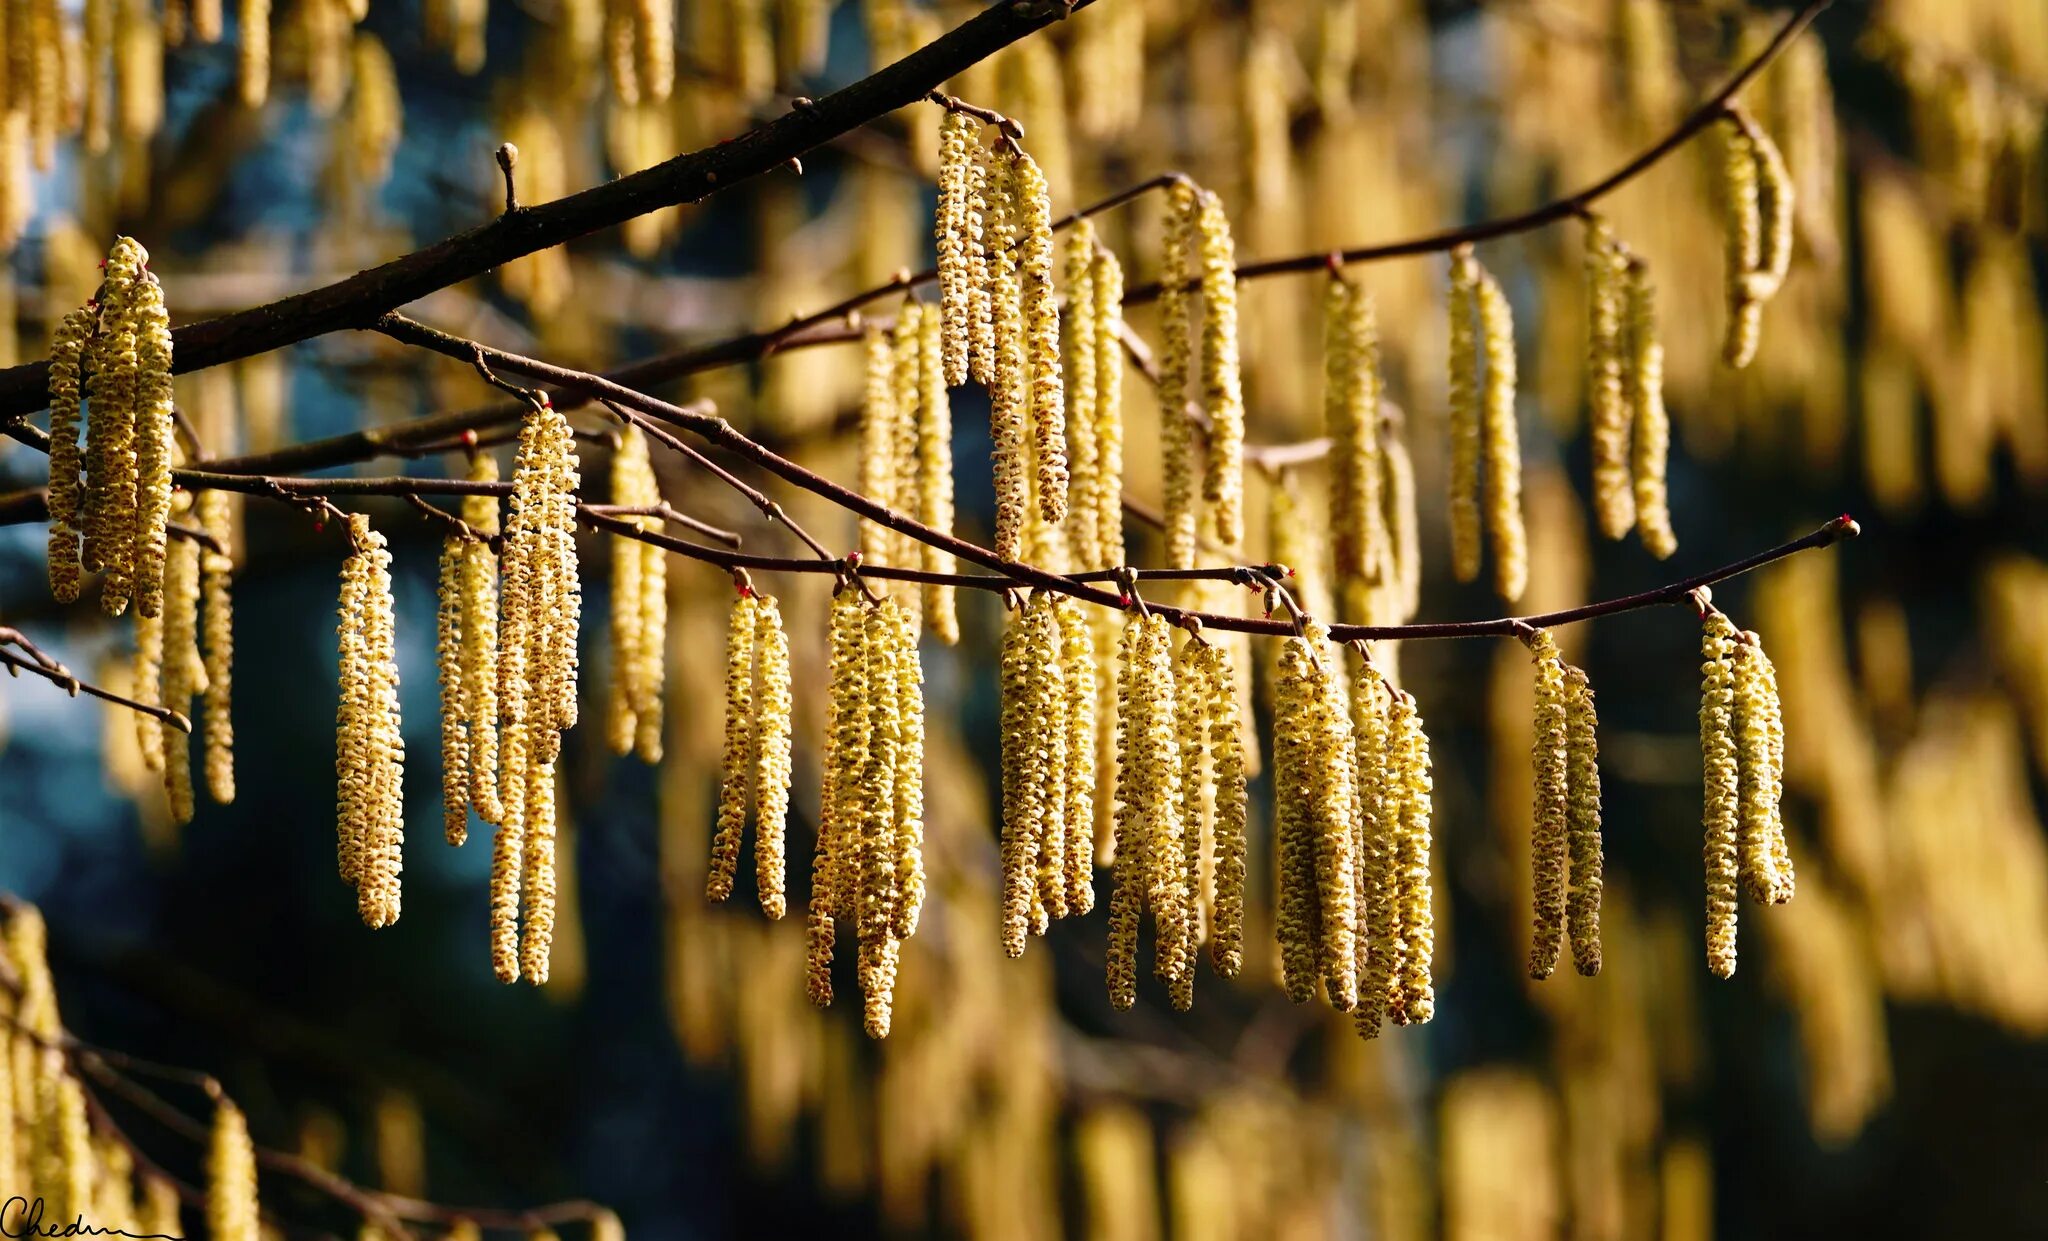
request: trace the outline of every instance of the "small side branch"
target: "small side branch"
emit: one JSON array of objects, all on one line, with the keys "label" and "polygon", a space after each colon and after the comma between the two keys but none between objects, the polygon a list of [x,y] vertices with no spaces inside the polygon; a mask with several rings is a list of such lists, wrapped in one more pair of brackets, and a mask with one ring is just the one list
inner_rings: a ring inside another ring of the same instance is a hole
[{"label": "small side branch", "polygon": [[0,664],[9,669],[11,676],[25,671],[49,681],[75,696],[82,693],[152,717],[188,735],[192,732],[191,722],[186,716],[158,705],[144,703],[82,680],[45,652],[19,630],[9,626],[0,626]]}]

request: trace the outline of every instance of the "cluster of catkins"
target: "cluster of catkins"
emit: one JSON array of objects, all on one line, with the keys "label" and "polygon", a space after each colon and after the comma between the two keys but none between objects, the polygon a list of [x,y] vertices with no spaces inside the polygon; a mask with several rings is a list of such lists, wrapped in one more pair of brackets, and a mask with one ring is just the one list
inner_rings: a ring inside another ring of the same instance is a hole
[{"label": "cluster of catkins", "polygon": [[1793,247],[1795,200],[1792,174],[1777,146],[1765,130],[1739,108],[1731,108],[1718,127],[1724,144],[1719,169],[1719,193],[1726,218],[1725,282],[1728,317],[1723,347],[1724,360],[1733,367],[1745,367],[1753,359],[1758,345],[1763,304],[1778,292],[1787,274]]},{"label": "cluster of catkins", "polygon": [[[1241,391],[1234,244],[1220,197],[1181,179],[1170,187],[1161,265],[1159,315],[1162,340],[1158,394],[1162,414],[1163,492],[1166,567],[1193,568],[1200,539],[1206,538],[1227,549],[1241,545],[1243,534],[1244,405]],[[1198,464],[1189,404],[1198,360],[1201,404],[1207,420],[1207,454]],[[1191,291],[1202,295],[1198,354],[1192,341]],[[1197,484],[1206,508],[1197,512]]]},{"label": "cluster of catkins", "polygon": [[404,760],[390,554],[386,539],[360,514],[349,514],[347,532],[353,550],[343,563],[339,605],[339,687],[336,754],[338,865],[341,877],[357,889],[359,914],[369,927],[389,926],[399,918],[404,816],[402,781]]},{"label": "cluster of catkins", "polygon": [[1279,659],[1274,698],[1276,924],[1285,990],[1297,1004],[1313,1000],[1319,979],[1330,1006],[1351,1013],[1362,1037],[1376,1037],[1386,1016],[1401,1024],[1419,1024],[1433,1017],[1433,921],[1429,862],[1433,805],[1429,746],[1414,699],[1361,660],[1347,685],[1333,647],[1319,624],[1310,621],[1302,635],[1285,640]]},{"label": "cluster of catkins", "polygon": [[707,880],[707,896],[717,902],[731,896],[751,792],[756,825],[755,856],[757,895],[763,911],[773,920],[785,914],[785,839],[792,771],[792,681],[789,646],[776,600],[742,584],[729,622],[724,749],[716,828]]},{"label": "cluster of catkins", "polygon": [[1451,255],[1449,297],[1449,363],[1450,521],[1452,568],[1459,581],[1476,580],[1482,560],[1482,517],[1485,541],[1492,545],[1495,592],[1510,603],[1520,598],[1528,577],[1528,540],[1523,516],[1519,432],[1515,405],[1517,377],[1512,315],[1506,296],[1495,278],[1479,264],[1470,245],[1460,245]]},{"label": "cluster of catkins", "polygon": [[[138,1236],[182,1236],[178,1188],[160,1173],[136,1168],[129,1148],[109,1132],[95,1132],[86,1090],[67,1047],[47,958],[45,922],[33,906],[9,903],[0,926],[0,1184],[13,1199],[14,1211],[0,1224],[15,1232],[26,1224],[18,1213],[29,1201],[40,1202],[44,1224],[54,1229],[82,1217],[102,1231]],[[223,1098],[218,1109],[205,1198],[210,1235],[230,1241],[254,1241],[258,1235],[254,1162],[245,1127],[240,1131],[239,1160],[222,1157],[221,1115],[234,1107]]]},{"label": "cluster of catkins", "polygon": [[1584,976],[1596,975],[1601,968],[1600,917],[1602,886],[1601,798],[1597,759],[1597,721],[1592,690],[1584,670],[1565,664],[1550,633],[1538,629],[1526,639],[1535,663],[1535,741],[1532,755],[1535,778],[1532,848],[1534,923],[1529,971],[1535,980],[1549,977],[1559,962],[1562,938],[1568,925],[1575,969]]},{"label": "cluster of catkins", "polygon": [[[1159,615],[1141,612],[1127,617],[1120,642],[1115,722],[1114,879],[1108,933],[1107,980],[1112,1006],[1126,1010],[1135,1001],[1138,941],[1144,912],[1153,913],[1155,975],[1166,985],[1172,1006],[1184,1012],[1192,1005],[1194,978],[1206,924],[1212,966],[1220,976],[1233,977],[1242,966],[1246,859],[1246,771],[1235,676],[1227,647],[1192,632],[1176,652],[1169,623]],[[1012,743],[1030,752],[1060,730],[1059,720],[1019,737],[1005,709],[1005,767]],[[1070,867],[1080,844],[1071,834],[1093,819],[1085,801],[1066,810]],[[1006,896],[1012,891],[1008,829],[1012,806],[1006,778]],[[1077,859],[1083,883],[1093,870],[1085,851]],[[1006,941],[1014,906],[1006,901]],[[1204,858],[1205,817],[1210,848]]]},{"label": "cluster of catkins", "polygon": [[[1413,616],[1419,602],[1421,564],[1414,515],[1413,474],[1401,437],[1393,433],[1382,413],[1383,386],[1374,302],[1368,291],[1332,271],[1324,302],[1324,430],[1330,440],[1328,502],[1333,595],[1343,614],[1374,623],[1393,623]],[[1278,555],[1279,547],[1302,534],[1306,516],[1297,512],[1289,483],[1277,479],[1273,489],[1275,558],[1291,566],[1316,563],[1317,557]]]},{"label": "cluster of catkins", "polygon": [[[136,614],[131,694],[139,702],[162,706],[190,719],[194,697],[202,700],[205,737],[203,768],[208,795],[219,805],[233,802],[235,794],[231,694],[233,648],[231,584],[232,498],[229,493],[209,490],[193,496],[180,490],[173,499],[173,511],[196,522],[201,539],[181,534],[168,543],[161,613],[155,616]],[[137,715],[138,747],[145,768],[162,775],[173,822],[189,823],[195,811],[190,732],[150,715]]]},{"label": "cluster of catkins", "polygon": [[[1122,271],[1113,255],[1094,244],[1093,228],[1077,220],[1065,257],[1069,325],[1064,337],[1054,282],[1055,250],[1049,188],[1037,163],[1006,135],[989,149],[979,142],[980,121],[950,109],[941,120],[939,190],[935,228],[941,301],[936,314],[940,368],[918,387],[980,382],[989,393],[997,509],[994,551],[1008,561],[1028,560],[1045,567],[1101,568],[1123,560],[1121,512],[1122,441]],[[920,519],[926,456],[919,454]],[[871,388],[879,363],[871,351]],[[951,518],[949,493],[940,515]]]},{"label": "cluster of catkins", "polygon": [[[612,656],[605,728],[609,745],[617,754],[637,753],[644,762],[658,763],[662,755],[662,697],[667,619],[667,553],[662,547],[641,540],[619,539],[612,543],[610,631]],[[611,465],[612,503],[637,509],[658,508],[662,502],[645,435],[638,426],[629,424],[623,431]],[[641,531],[658,531],[663,521],[659,516],[640,515],[622,518]]]},{"label": "cluster of catkins", "polygon": [[1775,905],[1791,901],[1796,887],[1780,809],[1784,770],[1784,727],[1775,671],[1754,631],[1737,631],[1727,616],[1712,605],[1709,591],[1695,592],[1703,622],[1700,726],[1704,774],[1703,807],[1707,919],[1706,946],[1709,967],[1718,977],[1731,977],[1737,962],[1737,883],[1756,902]]},{"label": "cluster of catkins", "polygon": [[[163,606],[175,439],[171,384],[171,334],[161,286],[147,268],[148,252],[130,237],[116,240],[104,265],[105,279],[92,303],[65,316],[54,335],[49,380],[51,406],[49,575],[53,595],[62,603],[78,598],[82,571],[105,571],[100,602],[109,615],[122,615],[132,599],[141,618],[158,618]],[[78,441],[82,394],[85,429],[83,455]]]},{"label": "cluster of catkins", "polygon": [[[820,1008],[833,1001],[831,966],[840,931],[852,930],[857,942],[857,975],[864,999],[864,1028],[872,1038],[886,1038],[892,1022],[894,985],[901,946],[917,929],[926,888],[922,853],[924,722],[915,612],[888,598],[873,602],[851,584],[834,596],[831,613],[828,698],[821,806],[808,915],[807,992]],[[722,798],[719,840],[714,843],[714,881],[722,849],[737,850],[737,828],[728,835]],[[731,775],[733,752],[728,732],[727,771]],[[787,766],[777,773],[787,782]]]},{"label": "cluster of catkins", "polygon": [[[865,332],[866,372],[861,412],[858,489],[869,498],[940,532],[952,533],[954,501],[951,416],[939,312],[906,299],[890,332],[871,324]],[[950,573],[955,565],[952,554],[876,524],[864,522],[860,531],[862,556],[873,562],[901,566],[916,564],[929,573]],[[934,582],[921,588],[922,619],[942,643],[956,644],[959,636],[954,586]]]},{"label": "cluster of catkins", "polygon": [[1619,540],[1633,525],[1644,547],[1661,560],[1672,554],[1677,546],[1668,505],[1669,421],[1663,398],[1663,353],[1657,325],[1654,288],[1642,257],[1631,253],[1599,216],[1588,216],[1585,261],[1588,318],[1587,387],[1589,395],[1595,517],[1603,536]]}]

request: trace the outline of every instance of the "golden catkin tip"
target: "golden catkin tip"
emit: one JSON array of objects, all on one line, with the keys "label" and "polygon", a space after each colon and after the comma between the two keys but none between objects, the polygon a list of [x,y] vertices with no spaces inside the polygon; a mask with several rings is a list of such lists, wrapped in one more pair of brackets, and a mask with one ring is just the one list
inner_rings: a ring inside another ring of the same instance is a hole
[{"label": "golden catkin tip", "polygon": [[259,1234],[258,1192],[254,1150],[244,1115],[224,1094],[216,1102],[206,1162],[207,1179],[205,1213],[209,1236],[227,1241],[255,1241]]}]

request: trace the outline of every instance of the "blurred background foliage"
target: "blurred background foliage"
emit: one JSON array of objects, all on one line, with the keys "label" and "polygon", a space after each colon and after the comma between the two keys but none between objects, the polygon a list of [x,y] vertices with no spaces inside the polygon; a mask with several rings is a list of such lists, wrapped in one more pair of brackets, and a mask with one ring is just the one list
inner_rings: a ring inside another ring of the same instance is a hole
[{"label": "blurred background foliage", "polygon": [[[1834,7],[1743,98],[1784,149],[1800,189],[1797,257],[1748,371],[1719,366],[1721,232],[1709,195],[1709,143],[1693,143],[1602,205],[1663,292],[1679,555],[1660,567],[1632,542],[1597,545],[1585,516],[1580,228],[1562,225],[1483,248],[1518,310],[1535,611],[1624,593],[1745,554],[1849,510],[1867,536],[1724,588],[1718,601],[1769,642],[1784,687],[1797,901],[1749,916],[1738,977],[1717,985],[1702,966],[1695,625],[1680,609],[1624,616],[1559,635],[1602,691],[1610,879],[1606,973],[1527,983],[1530,698],[1524,653],[1509,643],[1422,644],[1404,654],[1438,754],[1438,1019],[1361,1044],[1342,1017],[1285,1003],[1264,955],[1178,1017],[1149,989],[1129,1014],[1107,1007],[1099,918],[1059,925],[1018,963],[1000,956],[994,893],[995,600],[964,601],[962,647],[929,650],[928,928],[904,952],[894,1035],[870,1044],[852,1013],[805,1003],[801,922],[702,901],[707,814],[715,794],[725,575],[679,561],[671,577],[669,758],[655,771],[569,738],[563,929],[546,989],[499,988],[486,964],[484,848],[445,849],[434,829],[433,528],[371,501],[395,543],[410,770],[406,918],[373,935],[331,872],[334,538],[288,510],[250,507],[240,594],[240,797],[176,833],[134,753],[132,720],[24,680],[0,694],[0,885],[45,909],[68,1024],[91,1040],[219,1072],[259,1138],[398,1191],[497,1204],[586,1195],[617,1207],[635,1236],[905,1235],[1034,1238],[2016,1236],[2048,1232],[2048,858],[2039,811],[2048,764],[2048,359],[2042,279],[2048,254],[2048,6],[2004,0],[1878,0]],[[89,296],[109,237],[140,236],[182,322],[324,282],[488,218],[498,192],[489,150],[516,141],[523,198],[537,202],[717,140],[929,41],[976,5],[745,0],[677,7],[673,94],[628,105],[610,88],[599,0],[280,5],[267,103],[247,107],[237,83],[244,10],[205,43],[183,7],[121,0],[105,133],[58,141],[38,171],[27,116],[0,123],[0,363],[42,356],[56,314]],[[1787,15],[1734,0],[1259,0],[1255,4],[1102,0],[950,85],[1024,120],[1060,211],[1176,167],[1224,195],[1246,260],[1393,239],[1517,210],[1594,180],[1664,132]],[[501,346],[594,367],[785,320],[928,261],[936,112],[915,109],[697,207],[665,210],[426,299],[421,316]],[[349,333],[179,379],[179,400],[221,450],[253,450],[489,399],[468,369]],[[1424,258],[1364,268],[1424,485],[1425,620],[1488,616],[1498,605],[1443,572],[1443,262]],[[828,346],[695,377],[688,390],[815,469],[850,480],[859,351]],[[1319,433],[1318,280],[1247,283],[1242,304],[1251,438],[1273,444]],[[38,527],[0,531],[0,607],[74,666],[120,680],[126,628],[47,600]],[[983,410],[960,399],[962,533],[984,543],[991,518]],[[821,684],[824,582],[780,582],[804,687]],[[808,856],[820,701],[800,691],[795,856]],[[1157,261],[1156,201],[1101,221],[1138,282]],[[745,503],[676,473],[664,483],[696,513],[777,545]],[[1130,493],[1157,501],[1156,412],[1133,376]],[[7,487],[41,485],[41,456],[0,451]],[[852,544],[842,516],[786,494],[805,523]],[[1320,487],[1313,466],[1267,480],[1274,493]]]}]

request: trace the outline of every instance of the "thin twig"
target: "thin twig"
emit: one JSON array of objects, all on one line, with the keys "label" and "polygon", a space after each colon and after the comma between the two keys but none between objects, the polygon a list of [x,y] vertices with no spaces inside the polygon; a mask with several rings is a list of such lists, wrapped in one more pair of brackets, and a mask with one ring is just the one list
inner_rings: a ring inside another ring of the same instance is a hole
[{"label": "thin twig", "polygon": [[[83,693],[152,717],[188,736],[192,731],[191,721],[182,714],[161,706],[142,702],[113,692],[79,678],[58,661],[48,655],[17,629],[10,626],[0,626],[0,663],[13,671],[27,671],[58,686],[74,696]],[[24,654],[4,649],[8,645],[18,647]]]}]

